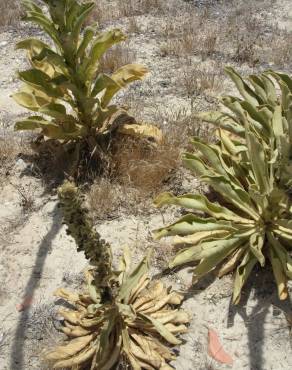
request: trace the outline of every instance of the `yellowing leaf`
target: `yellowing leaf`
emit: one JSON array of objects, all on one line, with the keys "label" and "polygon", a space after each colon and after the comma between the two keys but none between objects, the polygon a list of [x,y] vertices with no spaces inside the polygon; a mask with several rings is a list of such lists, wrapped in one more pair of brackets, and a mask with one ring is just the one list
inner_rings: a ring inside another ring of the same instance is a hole
[{"label": "yellowing leaf", "polygon": [[122,134],[128,135],[140,138],[150,138],[157,142],[157,143],[161,143],[163,138],[161,130],[155,126],[143,124],[126,124],[118,127],[118,132]]}]

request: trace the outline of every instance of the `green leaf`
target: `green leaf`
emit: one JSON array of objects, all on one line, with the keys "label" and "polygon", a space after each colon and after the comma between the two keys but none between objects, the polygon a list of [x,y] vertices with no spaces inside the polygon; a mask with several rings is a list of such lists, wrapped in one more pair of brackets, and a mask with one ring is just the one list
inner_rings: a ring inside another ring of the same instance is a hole
[{"label": "green leaf", "polygon": [[274,250],[278,258],[281,262],[283,271],[288,278],[292,280],[292,259],[288,252],[283,246],[280,242],[281,241],[277,240],[271,232],[268,232],[267,235],[269,243],[270,243]]},{"label": "green leaf", "polygon": [[265,234],[259,233],[255,233],[250,236],[249,244],[252,252],[259,262],[260,263],[263,268],[265,264],[265,258],[262,251],[264,244],[265,238]]},{"label": "green leaf", "polygon": [[110,77],[108,75],[101,73],[97,76],[92,91],[91,96],[94,97],[101,92],[106,89],[120,89],[119,85]]},{"label": "green leaf", "polygon": [[199,246],[202,247],[206,244],[206,250],[203,251],[206,253],[202,253],[202,257],[201,261],[197,267],[193,271],[193,285],[202,277],[208,273],[221,263],[226,257],[232,253],[235,249],[240,248],[240,245],[246,243],[244,238],[235,237],[233,238],[231,237],[227,239],[217,240],[203,243]]},{"label": "green leaf", "polygon": [[148,71],[144,66],[137,64],[128,64],[118,69],[116,72],[111,75],[111,79],[117,84],[115,85],[111,85],[106,88],[101,100],[102,107],[106,107],[110,102],[113,97],[119,90],[132,82],[142,79]]},{"label": "green leaf", "polygon": [[27,130],[42,129],[42,133],[47,137],[54,139],[65,140],[76,139],[82,135],[82,129],[71,119],[67,122],[63,122],[62,124],[58,124],[45,120],[41,117],[36,116],[32,116],[24,120],[16,122],[14,127],[16,131],[23,130]]},{"label": "green leaf", "polygon": [[54,42],[59,49],[62,49],[62,46],[58,36],[57,30],[55,28],[53,23],[45,16],[33,11],[30,11],[26,17],[25,18],[26,21],[35,23],[41,27],[48,35]]},{"label": "green leaf", "polygon": [[225,220],[249,224],[254,222],[250,220],[239,216],[238,216],[227,208],[222,206],[217,203],[209,201],[204,195],[198,194],[185,194],[177,197],[170,193],[161,193],[154,201],[155,207],[160,207],[167,204],[173,204],[197,211],[203,212],[217,219],[223,219]]},{"label": "green leaf", "polygon": [[233,227],[231,222],[225,221],[219,221],[213,218],[201,218],[192,214],[184,216],[174,223],[168,226],[154,231],[154,239],[160,239],[163,237],[177,235],[185,236],[186,235],[191,235],[195,233],[201,231],[216,231],[221,230],[232,231],[236,231],[235,227]]},{"label": "green leaf", "polygon": [[196,232],[193,234],[185,236],[176,236],[173,240],[173,244],[178,246],[185,245],[183,246],[190,245],[196,245],[201,242],[207,240],[216,238],[221,239],[226,236],[231,234],[231,232],[226,230],[219,230],[217,231],[202,231]]},{"label": "green leaf", "polygon": [[273,106],[278,103],[278,99],[275,86],[273,82],[266,73],[263,73],[261,76],[262,81],[264,85],[267,96],[268,103],[272,106]]},{"label": "green leaf", "polygon": [[224,112],[212,111],[208,111],[210,112],[204,112],[194,115],[198,118],[209,123],[211,123],[215,125],[220,128],[224,129],[237,135],[244,138],[245,130],[241,123],[240,125],[237,119],[231,115]]},{"label": "green leaf", "polygon": [[231,234],[223,236],[220,240],[216,236],[217,232],[216,231],[210,232],[208,237],[203,240],[197,245],[193,247],[190,247],[178,253],[175,257],[169,264],[169,268],[173,268],[184,264],[200,260],[202,260],[201,262],[195,270],[195,275],[198,276],[198,279],[205,274],[204,270],[206,267],[206,273],[210,271],[216,265],[220,263],[221,259],[220,260],[221,256],[225,256],[222,259],[224,259],[229,252],[238,245],[239,239],[238,237],[232,237]]},{"label": "green leaf", "polygon": [[277,284],[278,294],[280,300],[285,300],[288,296],[287,277],[285,273],[284,272],[282,263],[275,250],[276,249],[272,247],[270,248],[269,249],[269,258],[271,262],[272,267],[274,276]]},{"label": "green leaf", "polygon": [[138,315],[143,321],[150,322],[155,328],[162,337],[169,343],[174,345],[178,345],[182,342],[178,339],[159,321],[150,316],[140,313],[138,313]]},{"label": "green leaf", "polygon": [[37,39],[31,38],[27,38],[29,39],[23,40],[21,41],[16,44],[16,49],[24,49],[29,51],[33,51],[34,54],[38,54],[45,48],[49,49],[49,46],[43,42]]},{"label": "green leaf", "polygon": [[52,65],[53,68],[59,70],[59,71],[67,76],[69,76],[68,67],[66,63],[64,58],[60,55],[56,53],[48,48],[43,48],[40,53],[32,58],[32,62],[46,62]]},{"label": "green leaf", "polygon": [[84,57],[85,53],[86,50],[93,38],[95,33],[95,30],[91,27],[87,27],[84,31],[84,33],[82,41],[78,49],[76,57],[81,59]]},{"label": "green leaf", "polygon": [[122,284],[127,277],[129,270],[130,272],[131,262],[131,252],[129,247],[125,247],[124,250],[124,252],[121,258],[120,259],[119,267],[119,271],[121,271],[119,279],[120,281],[121,286]]},{"label": "green leaf", "polygon": [[126,38],[124,34],[118,29],[114,29],[112,30],[98,35],[93,43],[91,50],[90,50],[88,59],[89,60],[85,59],[82,67],[84,71],[84,75],[87,77],[87,81],[89,81],[94,77],[98,67],[97,63],[102,56],[109,48],[115,44],[125,40]]},{"label": "green leaf", "polygon": [[260,192],[263,194],[267,194],[270,192],[269,175],[267,165],[267,160],[263,146],[252,132],[247,128],[246,135],[246,139],[249,152],[249,157],[252,168],[256,179],[256,183]]},{"label": "green leaf", "polygon": [[39,110],[39,112],[57,119],[70,119],[71,116],[74,121],[74,117],[66,114],[66,110],[65,106],[61,104],[52,103],[47,105],[42,106]]},{"label": "green leaf", "polygon": [[62,97],[63,95],[62,91],[58,87],[51,83],[51,80],[49,76],[43,72],[37,69],[30,69],[30,70],[19,72],[19,76],[22,81],[29,84],[31,86],[44,92],[45,93],[49,96],[53,97],[58,98]]},{"label": "green leaf", "polygon": [[101,302],[101,293],[102,292],[98,291],[97,285],[94,278],[93,274],[89,271],[86,274],[87,286],[90,297],[92,300],[94,302],[98,304]]},{"label": "green leaf", "polygon": [[48,124],[50,124],[50,122],[43,119],[43,117],[39,116],[31,116],[24,120],[16,122],[15,126],[15,130],[33,130],[38,128],[42,128],[42,126],[44,126]]},{"label": "green leaf", "polygon": [[253,206],[250,197],[246,191],[222,176],[213,176],[202,176],[202,181],[210,185],[211,187],[225,198],[229,200],[229,202],[233,204],[252,218],[252,219],[257,220],[260,218]]},{"label": "green leaf", "polygon": [[235,84],[238,90],[245,100],[251,104],[256,106],[262,103],[262,102],[259,97],[255,93],[244,81],[240,75],[231,67],[225,67],[224,70],[226,74],[230,77]]},{"label": "green leaf", "polygon": [[225,176],[226,172],[223,167],[217,151],[216,151],[209,145],[203,142],[198,138],[194,138],[191,142],[195,148],[196,148],[203,154],[204,158],[207,158],[209,164],[212,168],[214,170],[219,174]]},{"label": "green leaf", "polygon": [[78,1],[74,0],[72,1],[71,1],[67,4],[65,12],[65,22],[66,30],[69,32],[71,32],[73,27],[74,22],[77,18],[80,13],[80,5],[76,2]]},{"label": "green leaf", "polygon": [[19,92],[12,95],[12,97],[19,105],[24,107],[33,111],[38,111],[38,110],[40,107],[40,105],[38,104],[34,95],[24,92]]},{"label": "green leaf", "polygon": [[221,99],[222,103],[235,114],[238,120],[243,127],[245,127],[248,122],[257,132],[259,132],[262,136],[265,132],[265,127],[263,127],[262,122],[260,122],[253,118],[252,115],[255,111],[246,110],[250,108],[250,104],[247,108],[246,103],[235,97],[231,96],[226,96]]},{"label": "green leaf", "polygon": [[231,139],[224,131],[220,129],[219,133],[221,141],[221,144],[222,146],[228,153],[229,154],[233,156],[238,156],[240,153],[248,151],[247,150],[247,146],[242,143]]},{"label": "green leaf", "polygon": [[120,289],[119,296],[120,300],[124,303],[128,303],[129,298],[131,294],[131,291],[135,288],[142,276],[146,274],[148,272],[151,254],[152,251],[150,250],[146,257],[145,257],[135,269],[127,278],[123,283]]},{"label": "green leaf", "polygon": [[238,267],[236,271],[234,284],[233,297],[233,302],[234,304],[238,304],[240,300],[241,296],[241,292],[242,288],[246,282],[250,274],[257,262],[257,259],[249,250],[245,255],[241,263]]},{"label": "green leaf", "polygon": [[33,1],[29,0],[23,0],[22,3],[24,7],[25,7],[27,11],[31,11],[40,12],[38,13],[43,14],[43,12],[41,8],[36,5]]},{"label": "green leaf", "polygon": [[76,42],[78,39],[80,35],[82,26],[84,23],[86,19],[93,10],[95,6],[95,3],[91,2],[92,3],[88,3],[81,5],[81,11],[74,23],[72,29],[71,35],[72,39]]}]

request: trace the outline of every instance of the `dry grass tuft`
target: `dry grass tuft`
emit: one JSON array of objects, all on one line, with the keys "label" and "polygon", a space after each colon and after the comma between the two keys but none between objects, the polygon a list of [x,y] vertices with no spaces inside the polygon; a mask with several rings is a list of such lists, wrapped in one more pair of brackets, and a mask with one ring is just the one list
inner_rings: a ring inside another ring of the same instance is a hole
[{"label": "dry grass tuft", "polygon": [[157,12],[157,10],[162,10],[163,6],[163,5],[160,0],[126,0],[128,1],[122,0],[118,0],[117,4],[119,11],[120,17],[131,17],[137,15],[141,15],[146,14],[154,10]]},{"label": "dry grass tuft", "polygon": [[96,180],[91,187],[89,192],[87,198],[89,204],[89,208],[94,215],[98,219],[113,218],[118,210],[122,200],[122,196],[123,192],[121,186],[109,180],[109,178],[104,177]]},{"label": "dry grass tuft", "polygon": [[17,156],[21,153],[25,154],[29,152],[28,144],[20,141],[14,136],[10,135],[3,134],[3,136],[0,136],[0,184],[6,178],[4,177],[9,175],[10,171],[15,164]]},{"label": "dry grass tuft", "polygon": [[209,27],[206,31],[201,37],[200,46],[201,44],[201,51],[200,53],[203,61],[204,61],[208,58],[211,58],[214,54],[216,50],[216,47],[218,39],[218,30],[215,28]]},{"label": "dry grass tuft", "polygon": [[92,211],[97,219],[117,217],[121,211],[128,214],[149,213],[153,212],[152,202],[154,197],[162,191],[173,190],[181,186],[181,154],[188,141],[187,130],[187,126],[174,126],[170,125],[166,130],[163,142],[159,145],[153,143],[146,140],[136,140],[130,137],[118,137],[112,144],[111,153],[112,151],[111,164],[106,175],[104,174],[102,178],[96,180],[92,186],[88,196],[89,207]]},{"label": "dry grass tuft", "polygon": [[292,33],[285,30],[280,30],[276,29],[271,38],[270,45],[273,45],[273,48],[268,48],[268,60],[272,61],[275,65],[281,67],[285,67],[291,63],[292,57]]},{"label": "dry grass tuft", "polygon": [[211,24],[211,22],[206,19],[207,15],[203,14],[201,16],[195,13],[191,13],[190,15],[179,16],[172,19],[172,22],[168,22],[161,27],[161,35],[164,40],[160,48],[162,56],[166,56],[169,55],[178,57],[185,56],[200,55],[203,61],[213,56],[216,50],[218,39],[218,33],[217,26]]},{"label": "dry grass tuft", "polygon": [[217,92],[222,84],[222,76],[219,72],[215,72],[208,68],[200,68],[195,64],[192,66],[185,65],[182,69],[178,74],[177,79],[177,85],[182,87],[184,93],[189,97],[198,96],[196,95],[202,94],[207,90],[211,92]]},{"label": "dry grass tuft", "polygon": [[134,62],[136,57],[134,52],[129,48],[128,43],[123,43],[113,47],[106,52],[100,61],[100,67],[103,72],[108,73],[112,73],[117,69],[124,65],[129,64]]},{"label": "dry grass tuft", "polygon": [[30,213],[33,211],[35,204],[35,199],[32,191],[30,187],[28,187],[18,186],[17,190],[20,196],[20,204],[24,213]]},{"label": "dry grass tuft", "polygon": [[8,140],[4,137],[5,138],[0,138],[0,164],[1,168],[5,167],[7,163],[11,163],[15,158],[18,153],[19,149],[19,146],[16,140],[12,139]]},{"label": "dry grass tuft", "polygon": [[139,34],[141,31],[138,20],[133,16],[134,17],[129,17],[128,22],[128,33],[131,34]]},{"label": "dry grass tuft", "polygon": [[118,149],[113,156],[113,174],[123,186],[135,188],[142,194],[146,194],[150,195],[160,191],[169,181],[174,174],[180,163],[181,145],[169,137],[165,137],[162,145],[151,144],[148,142],[138,141],[127,138],[121,141],[118,145]]},{"label": "dry grass tuft", "polygon": [[0,3],[0,27],[4,27],[7,26],[12,25],[18,22],[22,15],[24,14],[20,0],[1,0]]}]

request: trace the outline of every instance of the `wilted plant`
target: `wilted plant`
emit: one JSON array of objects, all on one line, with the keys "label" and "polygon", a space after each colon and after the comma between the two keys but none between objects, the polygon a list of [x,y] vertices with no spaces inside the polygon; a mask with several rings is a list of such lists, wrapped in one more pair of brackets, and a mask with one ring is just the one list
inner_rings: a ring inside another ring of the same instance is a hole
[{"label": "wilted plant", "polygon": [[86,274],[88,290],[82,294],[68,292],[60,288],[55,294],[76,306],[73,310],[61,310],[60,314],[65,318],[63,332],[68,335],[68,342],[58,347],[46,354],[46,359],[52,362],[54,368],[82,368],[87,367],[93,369],[111,369],[120,363],[127,363],[134,369],[173,369],[167,363],[176,357],[168,345],[177,345],[182,342],[176,336],[186,331],[186,325],[189,321],[188,314],[172,307],[180,304],[183,298],[181,294],[167,289],[161,281],[151,282],[149,275],[149,253],[133,271],[130,267],[131,257],[127,248],[120,262],[119,271],[114,271],[112,264],[112,256],[110,247],[93,228],[92,223],[82,203],[82,198],[77,188],[69,183],[65,183],[59,190],[60,203],[68,230],[75,240],[79,251],[83,251],[93,266]]},{"label": "wilted plant", "polygon": [[31,69],[19,73],[19,78],[24,84],[21,90],[13,96],[16,101],[24,107],[40,114],[34,115],[16,123],[15,130],[28,130],[41,129],[41,133],[47,138],[59,140],[65,143],[73,143],[78,155],[81,149],[88,148],[91,153],[97,154],[107,149],[107,139],[116,131],[131,135],[156,137],[160,135],[159,129],[149,125],[138,125],[134,119],[111,101],[118,92],[132,82],[143,78],[147,71],[144,66],[137,64],[128,64],[119,68],[110,75],[103,73],[99,62],[110,47],[126,39],[125,35],[117,28],[104,33],[96,32],[95,27],[91,26],[84,27],[85,21],[94,9],[94,2],[85,3],[74,0],[41,0],[47,7],[49,17],[45,15],[44,11],[31,0],[24,0],[24,5],[27,12],[26,21],[30,21],[40,26],[53,43],[53,47],[40,40],[32,38],[17,43],[17,48],[27,50]]},{"label": "wilted plant", "polygon": [[[292,259],[291,255],[292,239],[292,203],[287,189],[291,184],[291,142],[292,122],[291,117],[292,97],[291,93],[292,81],[288,76],[271,72],[249,78],[252,86],[248,86],[234,70],[228,67],[227,72],[232,77],[244,99],[229,96],[222,99],[223,104],[230,109],[232,113],[220,112],[211,112],[199,115],[200,117],[219,126],[219,134],[220,144],[208,144],[195,137],[192,142],[196,149],[194,154],[186,153],[183,158],[184,164],[197,175],[219,195],[219,203],[210,201],[202,194],[190,194],[175,196],[169,193],[161,194],[155,201],[156,205],[173,204],[195,211],[183,217],[171,225],[155,231],[156,238],[176,235],[175,244],[184,245],[185,249],[181,250],[169,265],[171,268],[192,262],[200,261],[194,269],[193,283],[197,282],[200,278],[220,265],[217,275],[221,276],[236,269],[233,298],[234,303],[239,303],[242,288],[255,265],[259,262],[261,266],[265,266],[266,260],[270,261],[278,288],[279,299],[286,299],[288,295],[287,280],[292,279]],[[277,79],[282,91],[282,99],[278,98],[273,82],[269,76]],[[232,139],[222,128],[239,135],[239,140]]]}]

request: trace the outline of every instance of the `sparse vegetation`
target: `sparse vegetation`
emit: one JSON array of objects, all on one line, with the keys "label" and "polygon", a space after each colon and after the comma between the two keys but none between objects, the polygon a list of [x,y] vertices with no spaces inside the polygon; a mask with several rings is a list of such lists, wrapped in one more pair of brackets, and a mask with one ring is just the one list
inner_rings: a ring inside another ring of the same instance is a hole
[{"label": "sparse vegetation", "polygon": [[[78,369],[100,368],[139,369],[204,368],[223,366],[215,363],[225,351],[236,368],[289,368],[291,357],[289,343],[289,300],[279,302],[291,293],[291,134],[287,127],[291,120],[291,18],[289,1],[255,0],[191,0],[25,0],[28,16],[43,25],[20,20],[24,8],[18,0],[0,1],[0,206],[1,294],[0,363],[6,369],[50,369],[55,367]],[[115,76],[118,71],[138,63],[145,64],[137,81],[122,87],[109,103],[102,107],[105,92],[116,86]],[[31,121],[29,115],[43,120],[44,126],[28,132],[13,132],[13,121]],[[14,104],[10,97],[11,92],[21,88],[20,82],[25,84],[24,96],[33,113]],[[46,87],[25,82],[27,70],[39,70],[47,76]],[[171,285],[180,292],[185,291],[187,299],[183,304],[194,316],[194,323],[181,338],[188,325],[188,317],[179,307],[183,296],[166,287]],[[60,191],[61,211],[57,206],[56,191],[65,178],[78,183],[79,190],[67,183]],[[72,238],[66,236],[61,220],[62,213],[79,251],[85,252],[86,259],[72,247]],[[46,136],[46,128],[55,129],[77,137],[58,138]],[[157,236],[174,234],[174,244],[167,238],[153,242],[152,230],[158,227]],[[85,70],[94,49],[99,55],[91,71]],[[211,332],[220,339],[220,350],[211,347]],[[180,348],[163,337],[160,330],[172,341],[187,341]],[[227,72],[236,85],[222,72],[225,65],[233,65]],[[156,197],[158,205],[171,204],[162,210],[152,206]],[[54,304],[51,292],[61,285],[66,289],[58,289]],[[78,22],[79,33],[75,38],[71,32]],[[95,96],[91,94],[100,82],[101,90]],[[240,307],[230,304],[234,286],[234,303],[240,302]],[[75,133],[87,127],[89,135]],[[150,247],[155,247],[151,261],[148,252]],[[147,305],[157,307],[157,312],[150,312]],[[155,327],[152,318],[164,323]],[[181,166],[181,155],[186,152],[183,156],[186,166]],[[60,90],[62,96],[50,96]],[[195,284],[190,284],[193,270]],[[95,41],[104,45],[99,50]],[[45,31],[52,31],[54,40]],[[89,271],[83,274],[89,261]],[[130,267],[131,253],[134,269]],[[285,71],[275,74],[271,70]]]},{"label": "sparse vegetation", "polygon": [[177,81],[182,87],[186,93],[188,97],[197,96],[201,94],[204,94],[206,90],[215,93],[218,91],[222,77],[219,72],[213,72],[212,70],[205,68],[201,69],[194,65],[195,66],[187,66],[182,69],[181,73],[178,77]]}]

